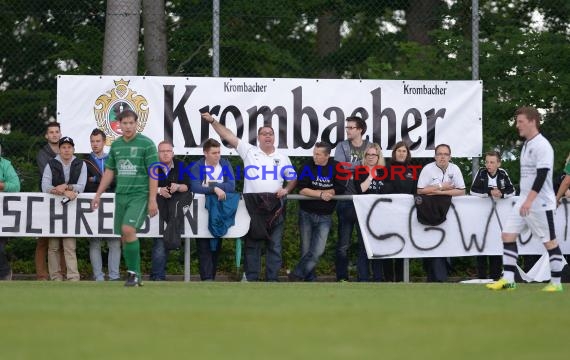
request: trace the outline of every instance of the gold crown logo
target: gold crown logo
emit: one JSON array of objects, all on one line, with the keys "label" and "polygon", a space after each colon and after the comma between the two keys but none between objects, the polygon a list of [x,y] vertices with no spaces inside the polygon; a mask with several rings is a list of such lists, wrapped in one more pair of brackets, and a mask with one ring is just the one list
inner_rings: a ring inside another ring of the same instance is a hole
[{"label": "gold crown logo", "polygon": [[94,113],[97,125],[107,136],[106,145],[111,145],[114,140],[123,134],[117,120],[117,115],[124,110],[130,109],[136,112],[139,118],[137,124],[137,132],[142,132],[145,128],[149,112],[147,99],[143,96],[138,94],[133,90],[128,87],[130,81],[122,79],[114,81],[115,87],[107,91],[105,94],[101,95],[96,99],[94,107]]}]

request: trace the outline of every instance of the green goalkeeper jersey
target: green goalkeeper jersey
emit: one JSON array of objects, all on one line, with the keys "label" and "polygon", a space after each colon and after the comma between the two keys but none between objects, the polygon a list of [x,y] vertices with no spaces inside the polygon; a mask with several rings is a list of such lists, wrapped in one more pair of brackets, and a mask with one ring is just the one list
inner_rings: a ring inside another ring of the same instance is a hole
[{"label": "green goalkeeper jersey", "polygon": [[130,141],[125,141],[123,137],[116,139],[111,146],[108,160],[105,164],[106,168],[113,170],[116,178],[116,194],[144,194],[148,195],[149,187],[149,180],[148,169],[154,163],[158,162],[158,155],[156,146],[151,139],[141,134],[137,133]]}]

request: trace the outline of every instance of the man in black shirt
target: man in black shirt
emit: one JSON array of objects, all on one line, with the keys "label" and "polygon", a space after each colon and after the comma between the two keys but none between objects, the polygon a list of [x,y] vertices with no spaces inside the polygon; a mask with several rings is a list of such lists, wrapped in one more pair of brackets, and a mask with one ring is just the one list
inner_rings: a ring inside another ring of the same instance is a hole
[{"label": "man in black shirt", "polygon": [[332,214],[336,206],[336,201],[332,200],[332,196],[344,193],[344,187],[338,179],[337,162],[330,158],[331,146],[323,142],[317,142],[313,150],[313,159],[306,162],[298,171],[298,181],[297,186],[300,194],[314,198],[315,200],[300,201],[299,220],[299,226],[301,238],[301,258],[295,268],[289,275],[289,281],[314,281],[314,269],[320,257],[324,251],[329,231],[332,224]]}]

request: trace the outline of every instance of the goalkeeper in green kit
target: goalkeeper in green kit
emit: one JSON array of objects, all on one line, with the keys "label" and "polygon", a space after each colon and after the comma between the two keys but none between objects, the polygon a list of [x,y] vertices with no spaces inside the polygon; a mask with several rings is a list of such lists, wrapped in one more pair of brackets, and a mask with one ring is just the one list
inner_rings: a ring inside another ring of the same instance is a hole
[{"label": "goalkeeper in green kit", "polygon": [[148,176],[148,170],[153,164],[158,162],[158,155],[156,146],[151,139],[136,132],[138,116],[133,110],[125,110],[117,116],[122,132],[122,136],[115,140],[111,146],[108,160],[105,164],[105,171],[99,186],[91,204],[93,210],[98,208],[101,195],[111,183],[116,175],[115,207],[114,220],[114,232],[121,235],[123,246],[123,254],[128,271],[125,286],[132,287],[141,286],[140,245],[136,232],[144,224],[147,214],[151,217],[155,216],[158,212],[156,197],[158,186],[158,180]]}]

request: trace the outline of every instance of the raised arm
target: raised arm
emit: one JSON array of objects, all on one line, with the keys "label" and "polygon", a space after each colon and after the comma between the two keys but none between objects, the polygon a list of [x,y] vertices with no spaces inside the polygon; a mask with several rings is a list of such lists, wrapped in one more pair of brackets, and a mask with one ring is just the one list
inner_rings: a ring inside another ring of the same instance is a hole
[{"label": "raised arm", "polygon": [[201,116],[203,121],[205,121],[212,125],[213,128],[220,137],[231,145],[232,147],[237,148],[239,140],[233,132],[220,123],[215,119],[214,119],[210,113],[202,113]]}]

